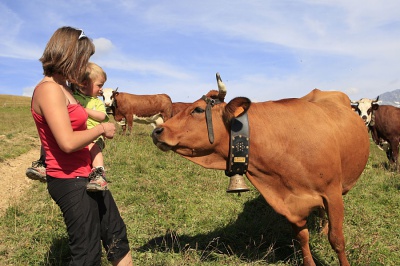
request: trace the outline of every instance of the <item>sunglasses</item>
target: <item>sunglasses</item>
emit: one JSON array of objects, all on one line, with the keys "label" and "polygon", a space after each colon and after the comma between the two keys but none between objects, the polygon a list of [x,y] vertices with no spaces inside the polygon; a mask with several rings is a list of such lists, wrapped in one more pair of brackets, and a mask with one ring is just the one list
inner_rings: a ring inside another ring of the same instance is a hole
[{"label": "sunglasses", "polygon": [[88,38],[85,34],[83,30],[79,29],[81,32],[80,36],[79,34],[78,40],[80,40],[82,38]]}]

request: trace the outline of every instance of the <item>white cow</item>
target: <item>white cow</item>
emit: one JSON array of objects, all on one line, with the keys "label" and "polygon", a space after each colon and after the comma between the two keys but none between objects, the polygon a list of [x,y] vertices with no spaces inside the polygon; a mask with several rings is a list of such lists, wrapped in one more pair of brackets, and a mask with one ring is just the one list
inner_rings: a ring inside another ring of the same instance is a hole
[{"label": "white cow", "polygon": [[351,101],[351,105],[353,109],[357,112],[364,121],[365,125],[368,126],[371,121],[373,110],[377,108],[379,104],[378,102],[379,96],[378,96],[376,100],[365,98],[363,98],[357,101]]}]

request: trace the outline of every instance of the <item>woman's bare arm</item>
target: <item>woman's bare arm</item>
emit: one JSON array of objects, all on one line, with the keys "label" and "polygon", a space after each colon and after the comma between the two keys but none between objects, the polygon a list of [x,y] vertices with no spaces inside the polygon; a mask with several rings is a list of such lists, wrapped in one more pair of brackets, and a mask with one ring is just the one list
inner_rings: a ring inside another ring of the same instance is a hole
[{"label": "woman's bare arm", "polygon": [[90,130],[78,131],[73,131],[67,109],[68,97],[69,92],[63,90],[60,85],[52,82],[46,82],[36,88],[33,98],[33,107],[36,112],[44,116],[61,150],[67,153],[73,152],[81,149],[86,146],[102,134],[107,138],[112,138],[115,133],[115,125],[111,123],[103,123],[94,127]]}]

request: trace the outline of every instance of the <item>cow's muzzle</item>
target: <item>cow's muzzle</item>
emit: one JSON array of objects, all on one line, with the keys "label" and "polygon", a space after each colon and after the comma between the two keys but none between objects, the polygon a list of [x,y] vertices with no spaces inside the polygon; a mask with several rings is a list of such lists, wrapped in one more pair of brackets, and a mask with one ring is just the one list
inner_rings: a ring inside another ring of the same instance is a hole
[{"label": "cow's muzzle", "polygon": [[164,128],[162,127],[156,127],[151,134],[152,139],[154,144],[161,150],[165,152],[166,152],[172,149],[172,147],[164,142],[160,141],[159,136],[160,138],[160,136],[164,130]]}]

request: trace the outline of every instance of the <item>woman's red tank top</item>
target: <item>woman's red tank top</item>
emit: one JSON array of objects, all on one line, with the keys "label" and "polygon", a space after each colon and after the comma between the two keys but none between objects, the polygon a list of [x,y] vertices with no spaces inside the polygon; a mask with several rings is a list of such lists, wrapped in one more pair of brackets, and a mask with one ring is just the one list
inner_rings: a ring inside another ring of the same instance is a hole
[{"label": "woman's red tank top", "polygon": [[[31,106],[31,112],[37,128],[41,141],[41,143],[46,153],[46,174],[56,178],[65,178],[88,177],[91,170],[91,156],[88,147],[82,149],[68,154],[62,151],[59,147],[44,117],[36,113]],[[79,131],[87,129],[86,123],[88,116],[86,112],[82,106],[78,104],[69,104],[67,107],[72,127],[74,131]]]}]

